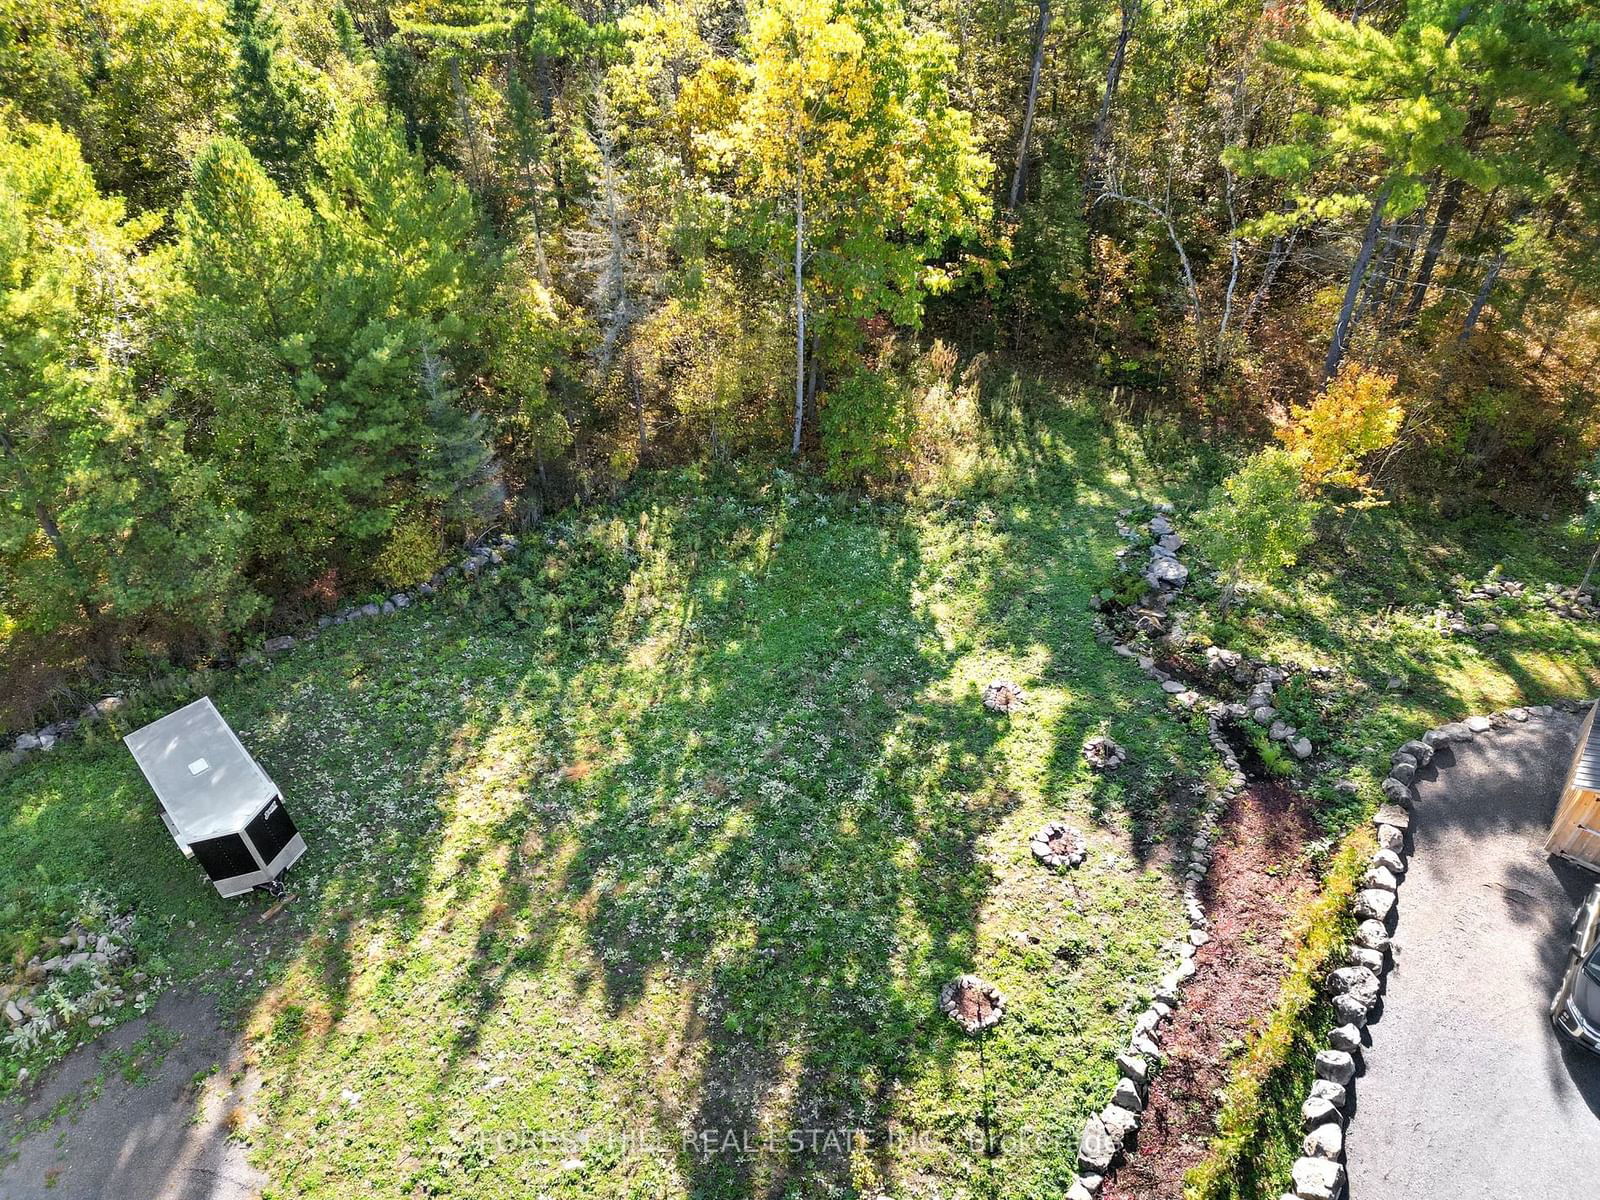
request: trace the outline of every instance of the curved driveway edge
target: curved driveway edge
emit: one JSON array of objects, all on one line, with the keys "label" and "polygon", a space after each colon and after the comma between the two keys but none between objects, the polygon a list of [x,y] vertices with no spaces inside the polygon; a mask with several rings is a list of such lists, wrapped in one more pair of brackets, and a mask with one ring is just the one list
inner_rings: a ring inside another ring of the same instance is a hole
[{"label": "curved driveway edge", "polygon": [[1383,999],[1362,1042],[1378,1042],[1358,1080],[1359,1104],[1352,1104],[1345,1146],[1350,1200],[1423,1200],[1520,1196],[1576,1197],[1600,1195],[1600,1059],[1559,1041],[1547,1021],[1548,1006],[1566,962],[1571,916],[1596,877],[1574,865],[1545,857],[1542,847],[1583,717],[1560,711],[1484,731],[1471,741],[1438,746],[1433,761],[1417,772],[1400,929]]}]

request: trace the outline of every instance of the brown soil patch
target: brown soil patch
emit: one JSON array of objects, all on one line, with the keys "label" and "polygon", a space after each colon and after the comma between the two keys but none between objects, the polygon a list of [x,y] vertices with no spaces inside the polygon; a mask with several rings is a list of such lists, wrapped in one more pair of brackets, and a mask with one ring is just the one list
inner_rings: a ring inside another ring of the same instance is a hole
[{"label": "brown soil patch", "polygon": [[980,1023],[988,1019],[994,1008],[988,996],[979,988],[963,985],[957,989],[955,998],[958,1011],[964,1022],[972,1024]]},{"label": "brown soil patch", "polygon": [[1317,833],[1308,802],[1280,783],[1255,783],[1236,798],[1225,813],[1213,864],[1201,893],[1212,924],[1212,940],[1196,952],[1197,973],[1185,988],[1182,1003],[1161,1038],[1165,1059],[1152,1087],[1134,1150],[1102,1191],[1103,1200],[1181,1200],[1184,1173],[1202,1160],[1213,1133],[1218,1090],[1229,1080],[1228,1058],[1264,1024],[1275,1002],[1286,965],[1286,918],[1314,893],[1317,880],[1304,859],[1303,848]]}]

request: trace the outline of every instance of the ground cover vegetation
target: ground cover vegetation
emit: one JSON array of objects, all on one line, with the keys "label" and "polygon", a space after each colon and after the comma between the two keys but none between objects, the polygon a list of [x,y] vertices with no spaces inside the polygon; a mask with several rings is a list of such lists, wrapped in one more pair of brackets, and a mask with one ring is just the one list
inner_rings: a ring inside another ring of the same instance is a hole
[{"label": "ground cover vegetation", "polygon": [[[1083,1117],[1105,1103],[1120,1046],[1185,924],[1167,849],[1221,775],[1205,731],[1094,637],[1093,611],[1136,603],[1146,584],[1116,558],[1118,525],[1173,502],[1192,575],[1173,614],[1190,639],[1300,668],[1276,702],[1318,750],[1305,765],[1265,738],[1239,752],[1307,828],[1282,875],[1312,897],[1245,939],[1269,947],[1278,993],[1199,1078],[1228,1080],[1188,1124],[1216,1132],[1188,1185],[1203,1198],[1278,1196],[1299,1137],[1297,1098],[1328,1016],[1318,990],[1391,746],[1446,718],[1592,692],[1600,678],[1600,626],[1539,589],[1591,581],[1600,517],[1594,408],[1599,14],[1591,3],[1008,3],[370,0],[0,0],[0,726],[26,728],[121,688],[129,708],[0,779],[0,953],[19,970],[68,924],[133,919],[121,1020],[171,986],[216,990],[244,1024],[262,1089],[237,1125],[284,1195],[1040,1195],[1070,1182]],[[284,788],[313,847],[285,909],[221,902],[175,852],[115,735],[199,693],[212,693]],[[257,664],[222,671],[254,640],[429,577],[460,543],[510,527],[523,546],[493,578]],[[981,1041],[964,1039],[933,1005],[940,982],[975,968],[1007,993],[1007,1018]],[[66,993],[57,1037],[0,1047],[0,1091],[94,1033]],[[1086,863],[1064,878],[1033,863],[1027,835],[1063,814],[1089,833]],[[1080,751],[1098,733],[1129,749],[1124,768],[1096,773]],[[997,677],[1023,686],[1017,714],[986,714],[978,696]],[[835,1135],[794,1151],[781,1135],[799,1127]],[[734,1133],[742,1154],[683,1139]]]}]

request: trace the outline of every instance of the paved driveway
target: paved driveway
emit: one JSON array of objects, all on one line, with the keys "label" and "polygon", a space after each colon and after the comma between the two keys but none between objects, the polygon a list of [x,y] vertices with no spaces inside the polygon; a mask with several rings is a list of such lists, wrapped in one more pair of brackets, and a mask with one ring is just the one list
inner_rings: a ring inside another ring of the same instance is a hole
[{"label": "paved driveway", "polygon": [[1597,877],[1544,855],[1541,847],[1578,733],[1580,718],[1559,714],[1487,734],[1441,753],[1418,779],[1410,870],[1400,890],[1397,967],[1390,972],[1380,1017],[1375,1021],[1346,1144],[1351,1200],[1453,1200],[1465,1197],[1535,1197],[1568,1200],[1600,1196],[1600,1059],[1559,1044],[1547,1023],[1548,1004],[1565,963],[1572,913]]}]

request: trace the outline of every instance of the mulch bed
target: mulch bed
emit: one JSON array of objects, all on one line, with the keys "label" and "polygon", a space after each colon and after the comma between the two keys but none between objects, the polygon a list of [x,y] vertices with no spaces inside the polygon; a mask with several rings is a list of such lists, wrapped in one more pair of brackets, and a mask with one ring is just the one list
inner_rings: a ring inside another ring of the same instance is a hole
[{"label": "mulch bed", "polygon": [[1196,952],[1197,973],[1185,988],[1182,1003],[1161,1039],[1165,1058],[1147,1101],[1135,1149],[1102,1190],[1106,1200],[1181,1200],[1184,1173],[1202,1160],[1213,1133],[1218,1091],[1229,1080],[1228,1057],[1264,1023],[1276,1003],[1287,950],[1286,917],[1314,894],[1317,882],[1302,853],[1306,843],[1318,835],[1308,801],[1280,783],[1252,783],[1225,811],[1213,863],[1201,895],[1213,925],[1211,941]]}]

